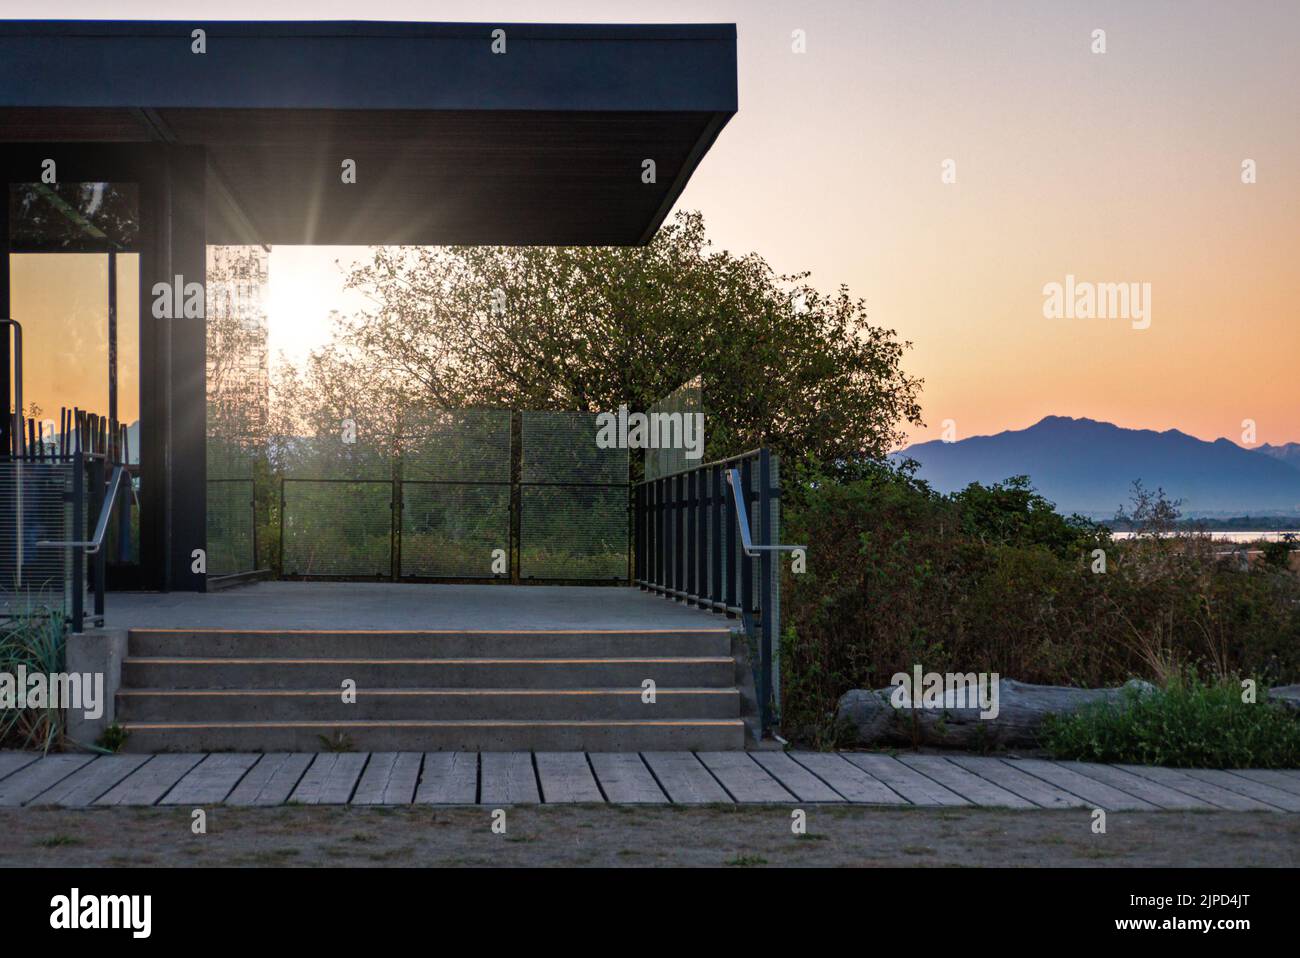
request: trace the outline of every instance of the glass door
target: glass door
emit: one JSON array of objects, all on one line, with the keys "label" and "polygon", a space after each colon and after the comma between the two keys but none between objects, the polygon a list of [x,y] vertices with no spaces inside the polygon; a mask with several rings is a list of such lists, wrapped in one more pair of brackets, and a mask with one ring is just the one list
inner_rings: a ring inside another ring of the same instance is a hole
[{"label": "glass door", "polygon": [[31,422],[27,432],[52,453],[70,447],[69,425],[77,411],[105,418],[112,436],[121,424],[126,430],[126,442],[120,458],[132,468],[132,500],[126,509],[119,508],[123,521],[113,525],[108,545],[109,581],[130,579],[139,562],[139,472],[141,429],[140,404],[140,305],[139,202],[135,183],[18,183],[8,185],[9,252],[8,257],[10,316],[22,324],[24,344],[23,416]]}]

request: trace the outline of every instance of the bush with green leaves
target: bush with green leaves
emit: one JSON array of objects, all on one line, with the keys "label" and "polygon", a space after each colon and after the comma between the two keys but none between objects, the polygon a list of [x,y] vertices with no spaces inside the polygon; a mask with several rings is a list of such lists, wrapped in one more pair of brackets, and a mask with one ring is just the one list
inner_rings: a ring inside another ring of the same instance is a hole
[{"label": "bush with green leaves", "polygon": [[[21,668],[29,675],[39,673],[47,675],[65,671],[66,655],[66,625],[64,617],[59,612],[35,608],[11,617],[0,627],[0,673],[18,677]],[[34,749],[47,752],[61,745],[64,731],[63,712],[57,708],[0,709],[0,747],[9,748]]]},{"label": "bush with green leaves", "polygon": [[1056,759],[1201,768],[1294,768],[1300,765],[1300,719],[1284,706],[1267,700],[1243,701],[1242,684],[1229,679],[1207,683],[1192,673],[1171,680],[1164,688],[1145,691],[1127,690],[1118,702],[1092,704],[1068,715],[1047,717],[1041,733],[1041,743]]},{"label": "bush with green leaves", "polygon": [[[853,688],[881,688],[917,663],[938,672],[994,672],[1026,682],[1083,687],[1119,686],[1133,676],[1161,683],[1189,668],[1206,677],[1248,673],[1273,684],[1300,680],[1300,576],[1267,562],[1244,567],[1224,558],[1209,537],[1188,532],[1113,540],[1106,529],[1082,519],[1060,515],[1021,478],[942,496],[904,467],[838,464],[832,471],[786,471],[782,539],[811,544],[806,572],[783,580],[782,711],[786,734],[826,744],[835,741],[834,717],[839,696]],[[1096,549],[1105,554],[1105,572],[1097,565]]]}]

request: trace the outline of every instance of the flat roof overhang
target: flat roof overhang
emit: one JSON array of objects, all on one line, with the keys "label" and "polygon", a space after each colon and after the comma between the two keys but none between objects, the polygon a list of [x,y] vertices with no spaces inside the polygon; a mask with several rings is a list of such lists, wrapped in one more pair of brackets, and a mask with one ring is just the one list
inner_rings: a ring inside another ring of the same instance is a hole
[{"label": "flat roof overhang", "polygon": [[[410,244],[635,245],[651,239],[720,130],[737,109],[735,25],[580,25],[353,22],[230,22],[0,21],[0,142],[168,142],[205,147],[208,167],[207,242],[214,244]],[[191,32],[205,29],[207,53],[191,53]],[[341,182],[343,160],[356,162],[356,184]],[[493,30],[505,30],[506,54],[492,53]],[[643,183],[642,163],[655,160],[656,183]]]}]

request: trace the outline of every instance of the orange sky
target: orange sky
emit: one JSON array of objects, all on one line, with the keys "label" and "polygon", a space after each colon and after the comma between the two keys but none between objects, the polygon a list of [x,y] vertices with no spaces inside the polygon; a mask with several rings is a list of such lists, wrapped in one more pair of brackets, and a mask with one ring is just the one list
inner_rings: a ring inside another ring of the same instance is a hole
[{"label": "orange sky", "polygon": [[[373,0],[362,10],[349,0],[119,0],[48,1],[41,17],[198,18],[219,8],[222,18],[736,22],[739,30],[740,109],[688,186],[680,206],[701,209],[718,246],[762,252],[778,270],[813,270],[813,282],[828,290],[843,282],[866,299],[873,319],[914,343],[906,368],[925,379],[923,439],[937,437],[944,419],[955,420],[958,438],[1028,425],[1047,414],[1088,416],[1134,427],[1177,428],[1201,437],[1241,439],[1242,419],[1257,421],[1259,442],[1300,441],[1300,272],[1294,263],[1300,222],[1299,4],[1275,2],[870,2],[534,0],[528,2]],[[334,260],[346,249],[279,249],[271,261],[273,340],[301,345],[323,336]],[[1081,281],[1151,283],[1152,326],[1137,331],[1124,321],[1044,319],[1042,287],[1069,274]],[[1242,185],[1239,168],[1246,157],[1258,162],[1258,183]],[[790,33],[806,30],[807,53],[791,52]],[[1107,53],[1089,52],[1096,28],[1106,30]],[[957,183],[941,183],[941,162],[955,160]]]}]

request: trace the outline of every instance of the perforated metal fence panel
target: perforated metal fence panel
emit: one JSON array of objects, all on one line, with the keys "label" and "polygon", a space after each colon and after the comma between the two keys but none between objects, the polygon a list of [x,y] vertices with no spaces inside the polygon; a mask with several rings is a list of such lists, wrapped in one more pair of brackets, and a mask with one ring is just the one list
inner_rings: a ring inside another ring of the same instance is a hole
[{"label": "perforated metal fence panel", "polygon": [[[704,445],[703,410],[703,380],[698,376],[686,382],[647,409],[648,429],[655,435],[656,447],[644,449],[644,471],[646,479],[655,479],[693,468],[701,464]],[[659,444],[659,439],[668,439],[667,443]],[[688,449],[687,439],[693,448]]]},{"label": "perforated metal fence panel", "polygon": [[207,569],[209,574],[220,575],[246,572],[255,569],[254,528],[254,481],[250,479],[209,480],[207,486]]},{"label": "perforated metal fence panel", "polygon": [[291,576],[389,577],[392,572],[392,520],[393,486],[391,479],[366,481],[286,479],[282,483],[281,530],[282,573]]},{"label": "perforated metal fence panel", "polygon": [[70,550],[38,547],[39,541],[60,541],[74,538],[70,500],[73,466],[69,463],[0,461],[0,615],[12,615],[39,608],[67,611],[71,599],[68,591],[72,571]]},{"label": "perforated metal fence panel", "polygon": [[628,574],[629,495],[628,478],[628,452],[626,448],[599,448],[596,439],[598,430],[596,414],[576,412],[524,412],[522,418],[519,566],[521,578],[600,579],[625,579]]},{"label": "perforated metal fence panel", "polygon": [[[417,420],[405,422],[391,441],[369,443],[365,424],[358,424],[354,443],[329,435],[296,439],[282,452],[281,571],[286,576],[503,579],[520,578],[578,580],[625,580],[628,576],[629,512],[628,453],[625,448],[602,449],[596,444],[597,416],[590,413],[513,413],[509,410],[429,411]],[[209,494],[213,543],[243,545],[233,514],[236,505]],[[517,439],[512,420],[519,416]]]},{"label": "perforated metal fence panel", "polygon": [[207,464],[207,570],[210,575],[221,575],[253,571],[256,567],[254,528],[254,448],[252,444],[218,433],[220,425],[210,421],[206,446]]},{"label": "perforated metal fence panel", "polygon": [[431,411],[425,419],[410,426],[403,442],[400,495],[402,507],[400,538],[401,574],[408,577],[509,577],[510,521],[511,418],[510,410],[473,410],[465,411]]}]

